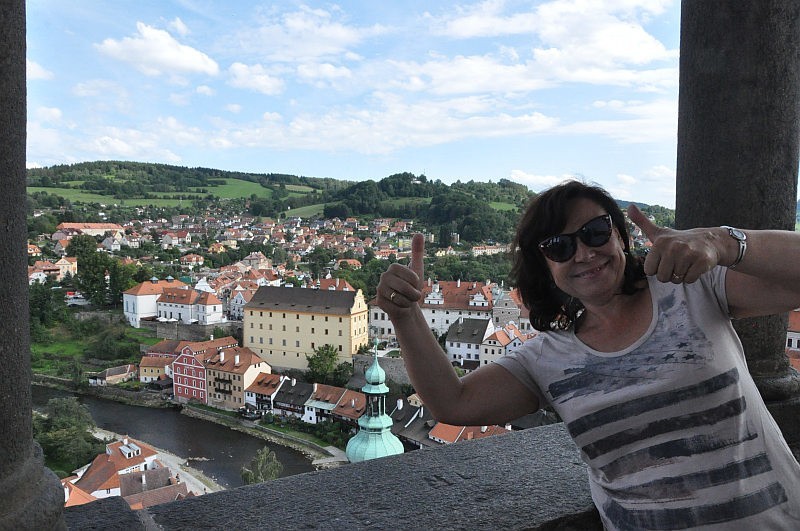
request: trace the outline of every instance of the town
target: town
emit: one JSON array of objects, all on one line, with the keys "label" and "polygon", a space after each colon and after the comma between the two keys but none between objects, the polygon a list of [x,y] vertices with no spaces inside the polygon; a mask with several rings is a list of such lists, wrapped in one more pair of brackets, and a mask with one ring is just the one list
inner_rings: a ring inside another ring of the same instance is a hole
[{"label": "town", "polygon": [[[179,214],[169,219],[137,219],[121,224],[106,222],[61,222],[53,233],[29,242],[29,284],[66,284],[64,303],[84,311],[99,294],[81,292],[81,259],[92,261],[92,252],[141,271],[146,259],[125,257],[125,250],[145,248],[171,252],[178,257],[165,278],[152,277],[136,283],[132,273],[118,291],[124,322],[132,328],[148,330],[162,340],[144,348],[139,360],[84,375],[90,386],[111,386],[135,379],[178,404],[200,404],[225,411],[238,411],[243,418],[264,424],[290,418],[307,425],[335,422],[346,433],[348,461],[372,459],[409,450],[489,437],[558,420],[545,412],[501,426],[453,426],[434,421],[417,395],[400,396],[387,405],[385,378],[410,387],[390,321],[373,300],[349,282],[347,273],[359,272],[365,260],[387,263],[408,257],[411,236],[417,229],[411,220],[379,218],[364,224],[353,218],[323,220],[288,217],[280,221],[235,215],[222,219]],[[461,375],[511,352],[536,333],[515,290],[491,280],[427,279],[424,285],[422,307],[426,320]],[[134,508],[195,495],[157,460],[156,452],[144,442],[124,440],[108,444],[107,452],[62,481],[68,506],[114,495],[123,496]],[[271,257],[254,250],[233,263],[216,268],[208,267],[203,256],[256,245],[281,249]],[[431,257],[504,255],[508,246],[494,243],[473,246],[467,251],[457,251],[451,246],[433,252]],[[376,450],[357,437],[371,416],[386,418],[383,439],[391,441]],[[309,360],[327,354],[330,367],[341,370],[338,385],[314,380]],[[794,366],[800,365],[800,313],[792,312],[786,349]],[[312,269],[299,267],[321,251],[332,258]],[[107,271],[99,298],[108,302],[111,277]],[[639,231],[633,232],[637,248],[649,245]],[[426,233],[427,242],[433,243],[434,235]]]}]

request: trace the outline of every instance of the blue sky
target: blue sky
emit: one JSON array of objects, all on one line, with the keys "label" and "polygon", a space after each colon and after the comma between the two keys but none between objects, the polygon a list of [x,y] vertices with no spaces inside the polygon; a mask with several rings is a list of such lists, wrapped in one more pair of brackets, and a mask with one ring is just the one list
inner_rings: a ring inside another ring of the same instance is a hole
[{"label": "blue sky", "polygon": [[678,0],[418,1],[279,2],[232,0],[28,0],[28,167],[96,160],[130,160],[263,173],[283,173],[350,180],[379,179],[404,170],[446,182],[510,179],[538,191],[574,175],[604,185],[616,198],[674,207],[678,77],[679,5]]}]

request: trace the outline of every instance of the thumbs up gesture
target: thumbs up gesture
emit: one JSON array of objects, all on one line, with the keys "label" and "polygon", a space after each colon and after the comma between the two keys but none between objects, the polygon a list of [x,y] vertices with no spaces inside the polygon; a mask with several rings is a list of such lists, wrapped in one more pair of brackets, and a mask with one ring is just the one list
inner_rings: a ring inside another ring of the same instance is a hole
[{"label": "thumbs up gesture", "polygon": [[377,303],[393,321],[397,318],[409,314],[416,306],[422,295],[422,286],[424,275],[423,259],[424,255],[424,239],[422,234],[415,234],[412,239],[412,247],[411,260],[409,266],[404,266],[397,263],[391,264],[388,270],[382,274],[377,289]]},{"label": "thumbs up gesture", "polygon": [[645,260],[644,270],[647,275],[655,275],[660,282],[685,283],[695,282],[700,276],[720,263],[724,245],[720,240],[720,232],[709,228],[678,230],[657,226],[632,203],[627,210],[628,218],[640,228],[653,245]]}]

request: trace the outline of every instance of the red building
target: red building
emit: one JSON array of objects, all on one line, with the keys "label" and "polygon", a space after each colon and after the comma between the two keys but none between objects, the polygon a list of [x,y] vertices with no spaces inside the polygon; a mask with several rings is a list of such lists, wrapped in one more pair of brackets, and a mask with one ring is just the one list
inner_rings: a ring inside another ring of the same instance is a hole
[{"label": "red building", "polygon": [[175,399],[182,403],[194,400],[207,404],[206,371],[204,360],[214,355],[216,351],[200,353],[195,353],[191,346],[186,345],[173,363],[173,386]]}]

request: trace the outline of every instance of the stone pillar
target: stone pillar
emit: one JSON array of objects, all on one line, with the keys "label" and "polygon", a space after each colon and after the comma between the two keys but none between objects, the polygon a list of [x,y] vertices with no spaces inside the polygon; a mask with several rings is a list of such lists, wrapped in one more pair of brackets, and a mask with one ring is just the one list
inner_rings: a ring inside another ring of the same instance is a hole
[{"label": "stone pillar", "polygon": [[32,438],[29,312],[27,276],[25,163],[26,157],[26,85],[25,0],[1,0],[0,5],[0,191],[0,270],[3,274],[3,288],[0,292],[0,529],[65,529],[63,518],[63,491],[57,477],[43,465],[42,451]]},{"label": "stone pillar", "polygon": [[[794,229],[797,191],[798,156],[800,149],[800,3],[795,0],[760,0],[754,3],[735,0],[682,0],[677,177],[676,224],[678,228],[724,224],[754,229]],[[735,321],[735,326],[744,345],[749,367],[765,400],[773,407],[794,403],[794,421],[779,414],[776,418],[787,436],[797,446],[800,441],[796,419],[800,394],[800,377],[791,367],[785,353],[787,318],[783,315]]]}]

